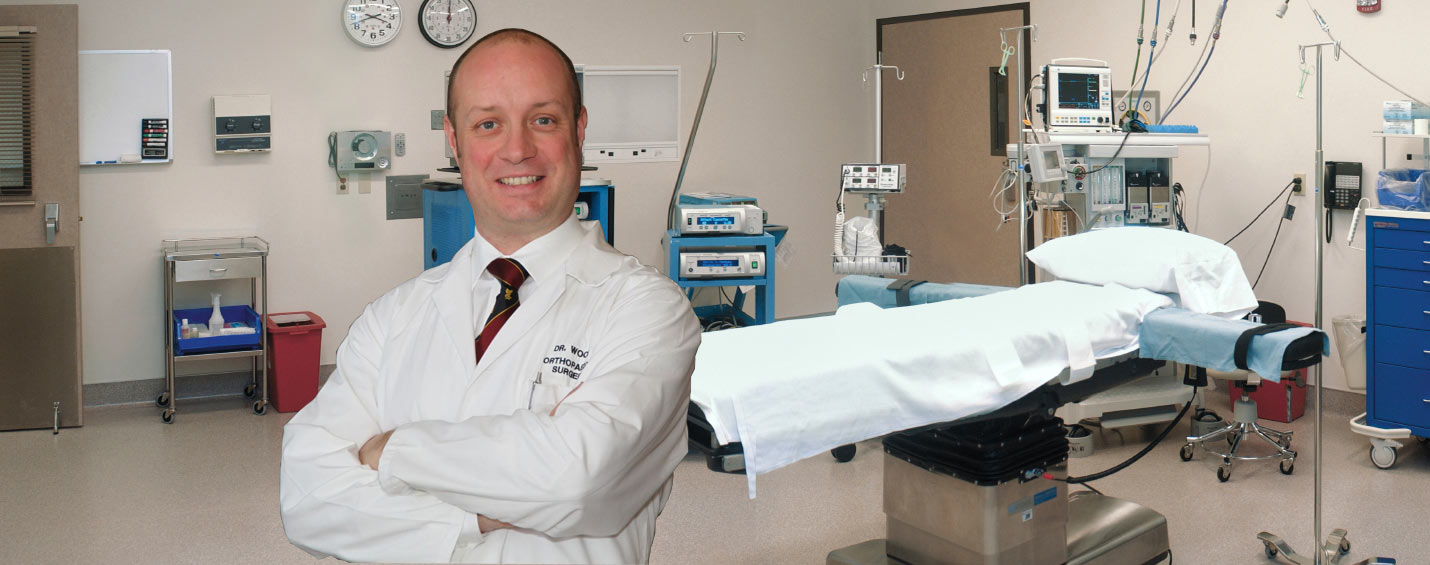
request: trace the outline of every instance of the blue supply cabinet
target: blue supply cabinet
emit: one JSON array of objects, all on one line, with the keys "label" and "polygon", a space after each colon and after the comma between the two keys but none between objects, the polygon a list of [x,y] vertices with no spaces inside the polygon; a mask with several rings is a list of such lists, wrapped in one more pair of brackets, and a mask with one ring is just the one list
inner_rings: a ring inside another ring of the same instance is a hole
[{"label": "blue supply cabinet", "polygon": [[1384,429],[1409,429],[1414,436],[1430,437],[1430,213],[1372,209],[1367,211],[1367,261],[1366,358],[1367,380],[1366,425]]},{"label": "blue supply cabinet", "polygon": [[[724,304],[694,307],[695,312],[702,321],[723,318],[731,319],[740,326],[774,323],[775,285],[774,257],[776,248],[786,232],[787,226],[766,225],[763,235],[713,236],[681,236],[677,230],[667,230],[662,242],[667,254],[667,274],[686,292],[687,298],[692,298],[696,288],[707,287],[737,287],[730,304]],[[766,267],[763,276],[735,278],[686,278],[680,270],[680,251],[699,251],[723,248],[737,248],[754,249],[763,254]],[[752,317],[744,311],[746,293],[738,287],[755,286],[755,313]]]},{"label": "blue supply cabinet", "polygon": [[[472,209],[464,191],[458,183],[443,183],[450,190],[439,190],[433,183],[422,186],[424,247],[423,255],[424,269],[429,269],[450,261],[453,255],[474,236],[475,227]],[[589,211],[585,221],[597,221],[602,228],[607,242],[614,245],[614,186],[609,180],[583,179],[577,201],[586,205]]]}]

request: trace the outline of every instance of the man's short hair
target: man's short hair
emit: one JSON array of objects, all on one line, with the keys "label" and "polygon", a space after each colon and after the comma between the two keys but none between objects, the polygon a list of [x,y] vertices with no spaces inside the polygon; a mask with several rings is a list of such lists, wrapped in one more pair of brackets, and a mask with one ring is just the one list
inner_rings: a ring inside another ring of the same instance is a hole
[{"label": "man's short hair", "polygon": [[537,33],[522,28],[506,28],[489,33],[470,46],[454,63],[449,75],[446,96],[447,116],[456,128],[455,105],[453,94],[460,67],[465,58],[486,44],[497,44],[509,41],[515,41],[530,44],[541,44],[547,46],[560,56],[567,69],[569,88],[573,105],[573,125],[575,117],[579,116],[582,105],[582,94],[577,78],[574,65],[569,57],[551,41]]}]

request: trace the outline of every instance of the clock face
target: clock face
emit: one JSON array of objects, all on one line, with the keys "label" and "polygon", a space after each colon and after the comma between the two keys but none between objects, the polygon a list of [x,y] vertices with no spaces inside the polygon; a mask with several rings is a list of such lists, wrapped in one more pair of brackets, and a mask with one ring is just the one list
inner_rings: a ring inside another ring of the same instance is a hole
[{"label": "clock face", "polygon": [[372,47],[383,45],[395,38],[401,28],[402,14],[398,0],[345,0],[342,12],[343,23],[349,37],[362,45]]},{"label": "clock face", "polygon": [[477,18],[472,0],[424,0],[420,10],[420,28],[425,38],[434,45],[444,48],[454,48],[467,41],[474,33],[477,23]]}]

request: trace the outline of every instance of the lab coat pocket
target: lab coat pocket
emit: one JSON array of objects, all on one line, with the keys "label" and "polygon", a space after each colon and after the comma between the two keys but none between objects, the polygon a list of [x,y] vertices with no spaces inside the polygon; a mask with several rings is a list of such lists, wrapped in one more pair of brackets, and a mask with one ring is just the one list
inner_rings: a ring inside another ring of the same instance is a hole
[{"label": "lab coat pocket", "polygon": [[528,408],[534,411],[551,414],[558,404],[568,396],[579,385],[560,375],[544,374],[542,378],[543,382],[536,382],[532,383],[531,395]]}]

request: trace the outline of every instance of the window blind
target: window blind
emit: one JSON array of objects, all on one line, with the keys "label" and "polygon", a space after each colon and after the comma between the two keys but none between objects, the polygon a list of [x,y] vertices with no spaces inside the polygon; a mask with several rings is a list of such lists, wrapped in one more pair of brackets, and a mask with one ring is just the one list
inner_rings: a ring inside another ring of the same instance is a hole
[{"label": "window blind", "polygon": [[32,196],[32,176],[34,40],[37,28],[21,26],[0,26],[0,196]]}]

